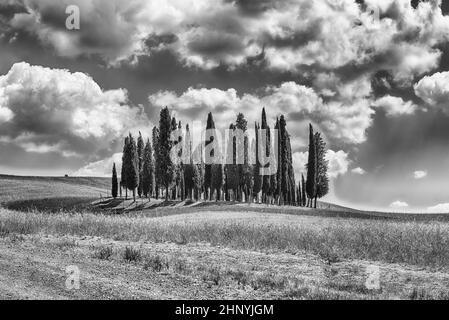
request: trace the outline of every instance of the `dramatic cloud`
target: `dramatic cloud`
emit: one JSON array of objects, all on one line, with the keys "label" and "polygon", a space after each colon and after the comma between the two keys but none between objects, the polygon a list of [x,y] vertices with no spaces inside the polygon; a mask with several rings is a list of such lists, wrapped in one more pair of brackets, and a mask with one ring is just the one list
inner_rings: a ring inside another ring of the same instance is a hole
[{"label": "dramatic cloud", "polygon": [[362,168],[358,167],[351,170],[351,172],[355,174],[362,175],[363,175],[367,172]]},{"label": "dramatic cloud", "polygon": [[408,115],[412,114],[416,111],[417,107],[413,102],[409,101],[405,102],[402,98],[390,96],[384,96],[376,101],[373,105],[374,107],[383,108],[388,116],[393,116],[391,117],[402,115]]},{"label": "dramatic cloud", "polygon": [[427,76],[422,79],[414,86],[415,94],[419,97],[429,105],[443,108],[447,109],[448,104],[449,100],[449,72],[440,72],[434,74],[431,76]]},{"label": "dramatic cloud", "polygon": [[415,171],[413,175],[414,177],[414,179],[422,179],[426,177],[427,175],[427,171],[423,171],[419,170],[420,171]]},{"label": "dramatic cloud", "polygon": [[[111,64],[124,60],[134,61],[134,56],[145,55],[163,49],[170,49],[187,65],[208,69],[224,64],[232,68],[250,63],[264,62],[266,67],[274,70],[301,72],[306,67],[328,70],[354,66],[374,72],[380,70],[390,70],[397,81],[404,82],[437,67],[441,53],[436,47],[448,39],[449,18],[443,15],[440,8],[441,1],[422,2],[414,9],[408,0],[371,0],[362,5],[353,0],[325,1],[292,0],[284,1],[264,1],[260,4],[248,5],[246,1],[210,0],[129,0],[98,0],[94,2],[83,0],[70,1],[81,8],[81,30],[75,33],[65,29],[65,4],[47,0],[23,0],[23,9],[9,14],[6,24],[10,33],[25,32],[35,35],[42,43],[53,46],[58,54],[73,57],[85,54],[98,54]],[[370,14],[373,8],[378,8],[380,19]]]},{"label": "dramatic cloud", "polygon": [[371,124],[371,116],[373,112],[367,100],[359,100],[350,104],[343,102],[337,102],[325,103],[313,89],[291,82],[286,82],[277,87],[268,87],[258,96],[251,94],[244,94],[239,96],[235,89],[222,90],[201,88],[197,89],[190,88],[180,96],[170,91],[163,91],[149,96],[150,105],[158,108],[166,106],[170,106],[181,118],[190,121],[205,119],[206,112],[213,112],[216,124],[223,129],[235,121],[236,115],[240,112],[244,112],[250,124],[254,121],[260,121],[261,108],[265,106],[271,121],[270,125],[273,129],[273,122],[276,116],[283,114],[288,118],[288,129],[294,136],[306,141],[307,130],[297,131],[299,127],[294,122],[309,121],[316,123],[329,139],[346,143],[352,143],[356,144],[365,141],[365,131]]},{"label": "dramatic cloud", "polygon": [[397,209],[403,209],[409,207],[409,205],[405,202],[401,201],[397,200],[399,201],[396,201],[390,204],[390,208]]},{"label": "dramatic cloud", "polygon": [[41,153],[56,152],[65,156],[86,155],[92,156],[99,150],[107,150],[113,141],[120,138],[130,130],[134,128],[148,128],[149,124],[142,110],[128,105],[127,91],[123,89],[104,91],[87,75],[82,73],[71,73],[66,70],[45,68],[38,66],[31,66],[26,63],[16,63],[5,76],[0,76],[0,112],[1,118],[5,121],[0,128],[0,142],[17,145],[29,152]]}]

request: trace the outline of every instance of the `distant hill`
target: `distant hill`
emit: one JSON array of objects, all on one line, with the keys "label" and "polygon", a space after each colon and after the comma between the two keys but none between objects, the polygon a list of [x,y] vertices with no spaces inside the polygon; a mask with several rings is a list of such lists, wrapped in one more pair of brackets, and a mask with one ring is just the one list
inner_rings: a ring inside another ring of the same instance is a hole
[{"label": "distant hill", "polygon": [[95,198],[104,197],[110,194],[111,182],[111,178],[81,177],[48,177],[24,176],[0,175],[0,202],[27,199],[36,199],[62,197],[90,197]]}]

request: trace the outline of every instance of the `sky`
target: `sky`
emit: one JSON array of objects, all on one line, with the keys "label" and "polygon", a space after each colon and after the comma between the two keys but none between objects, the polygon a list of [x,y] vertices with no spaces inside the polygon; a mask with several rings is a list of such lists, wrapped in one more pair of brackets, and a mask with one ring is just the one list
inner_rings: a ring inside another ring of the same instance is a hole
[{"label": "sky", "polygon": [[[327,143],[331,192],[324,200],[363,209],[409,212],[449,212],[449,56],[449,1],[355,0],[84,0],[0,0],[0,173],[26,175],[84,175],[109,176],[113,162],[120,163],[123,137],[129,132],[149,135],[162,107],[168,106],[183,123],[206,120],[207,113],[212,112],[218,128],[228,127],[242,111],[251,125],[260,120],[261,110],[265,106],[271,127],[278,115],[285,114],[291,139],[296,178],[303,172],[307,155],[308,123],[323,134]],[[68,5],[76,5],[80,11],[80,29],[69,30],[65,22],[72,12],[66,13]]]}]

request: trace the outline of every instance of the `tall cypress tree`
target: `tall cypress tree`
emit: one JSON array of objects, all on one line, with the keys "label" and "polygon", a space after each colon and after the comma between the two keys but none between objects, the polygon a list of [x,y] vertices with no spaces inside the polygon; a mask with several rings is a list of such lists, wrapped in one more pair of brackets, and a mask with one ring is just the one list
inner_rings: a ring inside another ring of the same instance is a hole
[{"label": "tall cypress tree", "polygon": [[123,149],[122,158],[121,176],[120,187],[120,195],[122,192],[122,188],[126,189],[125,190],[125,198],[127,201],[127,195],[128,195],[127,191],[126,180],[127,172],[126,174],[125,159],[126,155],[129,141],[129,137],[125,137]]},{"label": "tall cypress tree", "polygon": [[293,167],[292,151],[291,147],[290,136],[288,132],[285,127],[286,143],[286,148],[287,152],[286,156],[287,166],[286,165],[287,171],[287,191],[288,203],[291,205],[296,202],[295,197],[296,199],[295,186],[296,184],[295,179],[295,175]]},{"label": "tall cypress tree", "polygon": [[112,185],[111,194],[113,198],[117,198],[118,188],[117,174],[115,162],[113,163],[112,176]]},{"label": "tall cypress tree", "polygon": [[127,189],[131,190],[133,194],[133,198],[135,202],[136,190],[137,186],[138,188],[139,183],[138,164],[136,143],[133,137],[130,132],[128,139],[128,143],[126,145],[126,150],[124,156],[124,160],[123,164],[125,172],[125,180]]},{"label": "tall cypress tree", "polygon": [[328,162],[326,159],[326,144],[323,139],[320,133],[315,133],[315,137],[316,155],[317,163],[316,186],[316,192],[314,205],[315,209],[317,205],[317,198],[322,198],[328,193],[329,189],[329,181],[327,173],[328,169]]},{"label": "tall cypress tree", "polygon": [[236,200],[236,196],[238,192],[240,181],[239,168],[237,164],[237,144],[236,137],[233,136],[233,132],[235,131],[235,127],[232,123],[229,128],[229,132],[227,150],[226,152],[228,156],[227,158],[226,171],[226,184],[227,190],[232,190],[232,196],[234,201]]},{"label": "tall cypress tree", "polygon": [[240,180],[239,178],[239,184],[238,200],[241,200],[241,196],[242,192],[244,193],[246,202],[247,200],[248,202],[252,191],[253,181],[253,172],[250,165],[249,160],[249,143],[248,138],[246,134],[247,128],[247,121],[244,116],[243,113],[239,113],[236,120],[235,127],[240,130],[245,134],[243,140],[244,141],[236,140],[236,148],[237,152],[243,152],[244,164],[238,164]]},{"label": "tall cypress tree", "polygon": [[[210,163],[206,163],[205,166],[204,183],[205,199],[210,199],[211,201],[213,191],[211,185],[212,187],[212,164]],[[215,129],[215,125],[211,111],[208,115],[207,119],[206,130]],[[213,137],[206,137],[205,146],[207,146],[213,142]],[[213,157],[214,155],[214,150],[211,150],[210,155],[207,156]]]},{"label": "tall cypress tree", "polygon": [[[271,136],[270,129],[267,122],[265,108],[263,108],[262,111],[262,116],[261,129],[267,130],[266,131],[266,141],[265,150],[266,156],[268,159],[271,155]],[[271,176],[269,175],[264,175],[262,181],[262,201],[268,203],[269,199],[271,195]],[[269,164],[265,167],[269,167],[270,164]]]},{"label": "tall cypress tree", "polygon": [[305,179],[303,174],[301,174],[301,194],[302,206],[305,207],[306,205],[306,184]]},{"label": "tall cypress tree", "polygon": [[282,143],[282,137],[280,127],[279,118],[276,118],[275,130],[278,134],[277,141],[278,145],[277,164],[276,181],[276,185],[274,191],[274,195],[276,204],[281,204],[282,184],[283,184],[282,167],[283,150]]},{"label": "tall cypress tree", "polygon": [[154,187],[154,173],[153,154],[152,147],[149,139],[148,139],[145,146],[143,153],[142,179],[141,184],[142,188],[142,192],[144,196],[150,198]]},{"label": "tall cypress tree", "polygon": [[143,181],[142,174],[143,165],[144,147],[145,147],[141,132],[139,130],[139,135],[137,141],[137,158],[138,166],[139,180],[138,193],[139,199],[142,195],[142,179]]},{"label": "tall cypress tree", "polygon": [[280,179],[280,204],[286,204],[284,203],[291,204],[294,200],[294,190],[295,186],[294,179],[294,174],[292,164],[292,160],[290,138],[288,132],[286,128],[286,123],[284,115],[281,115],[278,126],[279,130],[279,141],[280,139],[279,148],[279,169],[280,171],[278,176]]},{"label": "tall cypress tree", "polygon": [[253,152],[254,152],[255,162],[253,166],[253,175],[254,179],[253,194],[256,199],[257,203],[258,201],[259,192],[262,190],[263,178],[260,174],[260,169],[261,167],[258,152],[259,154],[259,133],[260,127],[258,123],[255,123],[255,146]]},{"label": "tall cypress tree", "polygon": [[153,153],[153,161],[154,161],[153,165],[155,169],[154,172],[154,180],[155,186],[154,184],[155,198],[159,200],[159,193],[161,177],[161,173],[158,169],[159,167],[158,163],[159,155],[159,131],[158,127],[154,126],[152,130]]},{"label": "tall cypress tree", "polygon": [[192,143],[190,133],[189,125],[187,124],[186,126],[184,143],[183,154],[184,152],[183,159],[183,173],[184,179],[185,191],[184,195],[191,200],[193,199],[193,191],[195,187],[195,176],[194,178],[195,173],[193,161],[192,148]]},{"label": "tall cypress tree", "polygon": [[314,133],[312,124],[309,124],[309,150],[307,168],[307,172],[306,191],[308,198],[308,206],[310,207],[313,205],[311,200],[315,197],[316,191],[316,174],[317,170],[316,155],[316,150]]},{"label": "tall cypress tree", "polygon": [[173,184],[174,170],[172,161],[170,156],[171,148],[172,148],[171,133],[172,128],[171,123],[172,119],[168,107],[164,107],[160,112],[159,127],[157,167],[156,171],[160,174],[160,182],[161,186],[165,188],[165,200],[168,201],[169,195],[169,190]]}]

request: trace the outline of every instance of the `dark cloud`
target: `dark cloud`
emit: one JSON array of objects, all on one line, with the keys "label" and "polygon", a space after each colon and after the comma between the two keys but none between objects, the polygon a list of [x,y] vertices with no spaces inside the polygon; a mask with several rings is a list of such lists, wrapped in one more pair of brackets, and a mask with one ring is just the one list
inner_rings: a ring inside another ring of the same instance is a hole
[{"label": "dark cloud", "polygon": [[28,13],[27,9],[22,3],[18,1],[13,1],[15,2],[0,3],[0,18],[4,18],[8,20],[9,20],[14,17],[15,14],[22,13]]}]

